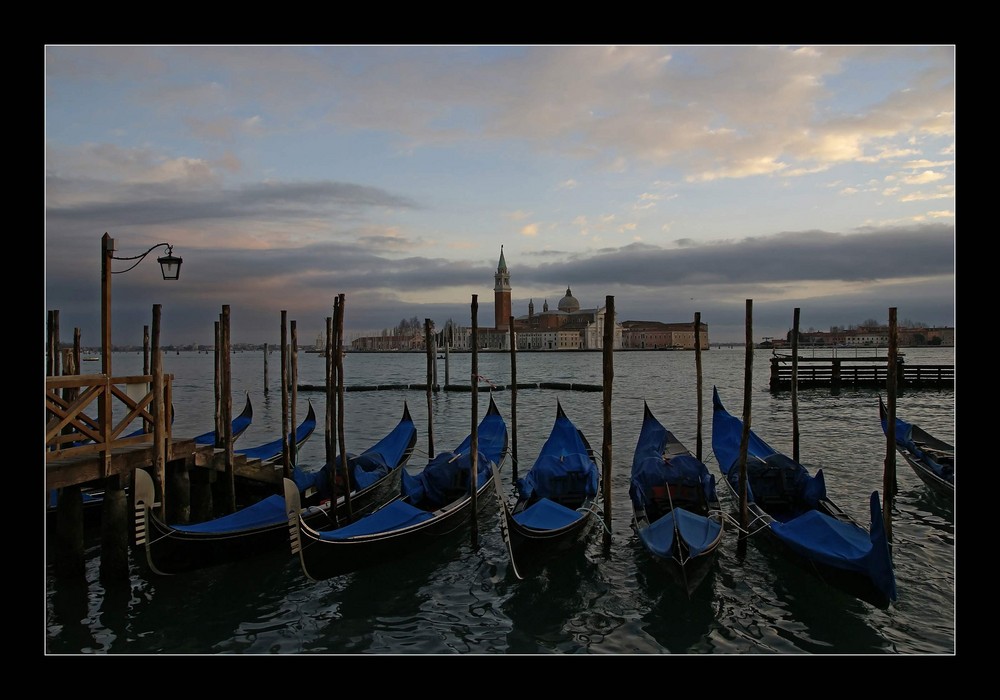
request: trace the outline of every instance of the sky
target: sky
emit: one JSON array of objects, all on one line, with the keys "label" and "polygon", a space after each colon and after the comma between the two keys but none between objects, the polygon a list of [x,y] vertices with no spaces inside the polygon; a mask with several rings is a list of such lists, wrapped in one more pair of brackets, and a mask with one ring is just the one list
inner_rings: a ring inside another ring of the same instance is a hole
[{"label": "sky", "polygon": [[[138,346],[159,304],[161,345],[211,344],[223,307],[229,305],[232,343],[280,343],[282,314],[295,323],[299,346],[313,345],[342,293],[347,338],[392,328],[406,318],[471,326],[474,296],[479,328],[494,326],[494,278],[502,246],[509,272],[514,316],[557,304],[569,287],[584,309],[604,306],[611,296],[618,319],[689,323],[700,313],[712,343],[743,342],[749,325],[753,340],[786,336],[798,308],[801,331],[888,321],[894,307],[899,325],[955,326],[955,45],[513,45],[107,45],[45,45],[45,315],[58,310],[61,340],[70,342],[77,327],[84,347],[100,346],[101,238],[108,232],[117,247],[112,276],[112,343]],[[156,259],[168,251],[183,259],[179,281],[163,281]]]}]

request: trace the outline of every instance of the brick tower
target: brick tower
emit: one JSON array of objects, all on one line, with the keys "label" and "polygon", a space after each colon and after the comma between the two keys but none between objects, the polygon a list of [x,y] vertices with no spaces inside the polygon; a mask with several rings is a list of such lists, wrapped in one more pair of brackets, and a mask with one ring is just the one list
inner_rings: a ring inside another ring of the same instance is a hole
[{"label": "brick tower", "polygon": [[503,252],[502,245],[497,271],[495,275],[495,329],[507,329],[509,325],[509,318],[511,314],[511,293],[510,278]]}]

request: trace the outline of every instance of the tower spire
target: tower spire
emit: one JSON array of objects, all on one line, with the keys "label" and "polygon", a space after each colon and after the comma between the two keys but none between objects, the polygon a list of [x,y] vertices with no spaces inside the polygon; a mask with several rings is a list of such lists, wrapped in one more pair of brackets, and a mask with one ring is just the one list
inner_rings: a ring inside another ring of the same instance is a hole
[{"label": "tower spire", "polygon": [[511,295],[510,276],[505,259],[502,244],[495,280],[495,329],[507,328],[511,310]]}]

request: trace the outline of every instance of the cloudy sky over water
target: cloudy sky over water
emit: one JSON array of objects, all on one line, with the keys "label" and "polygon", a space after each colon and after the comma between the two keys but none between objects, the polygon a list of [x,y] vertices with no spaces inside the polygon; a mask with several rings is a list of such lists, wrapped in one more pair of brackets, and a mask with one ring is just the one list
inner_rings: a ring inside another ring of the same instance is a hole
[{"label": "cloudy sky over water", "polygon": [[210,343],[223,305],[231,306],[232,342],[279,342],[282,309],[296,322],[300,345],[311,345],[343,292],[347,335],[380,331],[412,317],[471,325],[471,297],[477,294],[479,327],[493,326],[493,279],[502,245],[511,276],[514,315],[527,315],[528,300],[554,308],[569,286],[583,307],[598,307],[613,295],[619,320],[691,321],[699,311],[714,343],[745,339],[746,300],[753,299],[753,337],[784,336],[800,307],[800,326],[820,330],[887,318],[893,306],[900,321],[955,325],[955,46],[45,46],[45,310],[58,310],[63,341],[78,327],[85,347],[100,343],[100,245],[105,231],[115,239],[118,257],[133,257],[164,241],[184,260],[179,282],[164,282],[155,261],[162,247],[129,272],[113,276],[113,343],[140,344],[154,304],[162,305],[162,344]]}]

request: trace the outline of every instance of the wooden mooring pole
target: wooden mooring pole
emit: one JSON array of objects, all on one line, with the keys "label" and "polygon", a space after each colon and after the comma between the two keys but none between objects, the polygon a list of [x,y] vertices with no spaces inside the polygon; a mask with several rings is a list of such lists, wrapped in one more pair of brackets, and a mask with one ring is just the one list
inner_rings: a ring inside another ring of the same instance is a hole
[{"label": "wooden mooring pole", "polygon": [[602,457],[602,481],[604,522],[605,526],[604,530],[603,543],[606,548],[611,545],[612,507],[611,473],[612,469],[612,424],[611,415],[612,389],[614,373],[613,364],[615,316],[614,297],[609,295],[606,299],[606,307],[604,319],[603,350],[603,434]]},{"label": "wooden mooring pole", "polygon": [[516,337],[514,329],[514,316],[509,316],[510,351],[511,371],[511,458],[512,470],[511,475],[512,483],[516,485],[518,478],[517,419],[517,380],[516,357]]},{"label": "wooden mooring pole", "polygon": [[799,463],[799,449],[800,445],[799,438],[798,407],[798,343],[800,316],[800,310],[797,306],[793,313],[792,348],[791,402],[792,411],[793,433],[793,460]]},{"label": "wooden mooring pole", "polygon": [[341,467],[344,479],[345,500],[348,522],[353,521],[353,513],[351,499],[351,491],[345,433],[345,410],[344,347],[345,304],[346,298],[344,293],[340,293],[338,297],[339,305],[339,312],[337,318],[335,358],[335,364],[337,368],[337,415],[338,419],[337,428],[341,460]]},{"label": "wooden mooring pole", "polygon": [[[478,549],[478,505],[477,501],[478,481],[478,386],[479,382],[478,359],[478,295],[472,295],[471,314],[472,363],[471,374],[471,450],[470,471],[471,507],[471,544],[474,549]],[[494,484],[495,488],[499,488],[499,484]]]},{"label": "wooden mooring pole", "polygon": [[884,463],[883,486],[883,522],[888,541],[892,542],[892,523],[891,514],[897,490],[896,471],[896,458],[895,435],[897,383],[896,363],[898,336],[897,325],[897,310],[894,306],[889,311],[889,334],[886,383],[887,403],[887,414],[886,455]]},{"label": "wooden mooring pole", "polygon": [[[433,395],[434,361],[435,358],[431,330],[432,322],[430,318],[425,318],[424,323],[425,352],[426,364],[426,402],[428,415],[431,415],[433,408],[432,393]],[[429,441],[428,454],[434,456],[434,450],[433,435],[429,433],[428,437]]]},{"label": "wooden mooring pole", "polygon": [[696,366],[697,415],[696,446],[696,458],[702,462],[702,441],[703,399],[702,376],[702,364],[700,334],[701,316],[700,312],[695,312],[694,319],[694,343]]},{"label": "wooden mooring pole", "polygon": [[752,380],[753,358],[752,299],[746,299],[745,359],[743,420],[739,460],[739,500],[741,533],[738,539],[738,557],[742,558],[745,555],[749,524],[747,485],[747,471],[746,464],[751,421]]}]

